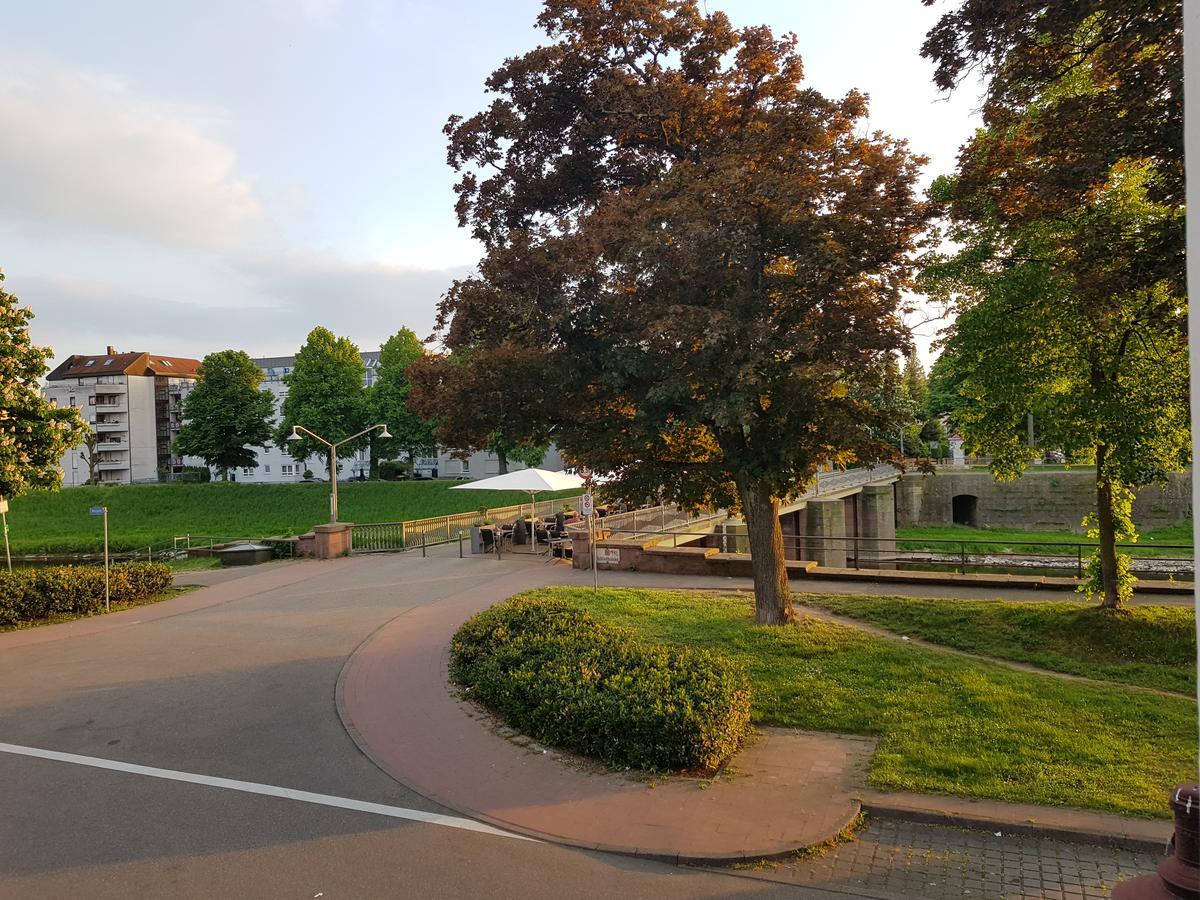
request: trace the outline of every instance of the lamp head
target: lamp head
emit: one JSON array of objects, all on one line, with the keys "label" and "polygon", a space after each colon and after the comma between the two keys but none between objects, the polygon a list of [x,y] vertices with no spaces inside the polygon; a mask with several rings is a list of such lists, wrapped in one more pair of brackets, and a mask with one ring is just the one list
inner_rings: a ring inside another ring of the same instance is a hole
[{"label": "lamp head", "polygon": [[393,437],[391,433],[387,430],[386,424],[382,426],[382,429],[379,435],[380,437],[385,439],[389,439]]},{"label": "lamp head", "polygon": [[297,430],[296,426],[293,426],[292,433],[285,439],[288,441],[294,441],[302,439]]}]

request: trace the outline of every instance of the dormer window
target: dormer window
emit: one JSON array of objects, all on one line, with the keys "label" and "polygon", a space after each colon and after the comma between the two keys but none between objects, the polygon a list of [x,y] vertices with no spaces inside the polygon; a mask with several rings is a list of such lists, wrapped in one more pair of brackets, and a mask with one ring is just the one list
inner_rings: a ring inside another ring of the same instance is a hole
[{"label": "dormer window", "polygon": [[85,367],[91,367],[95,364],[96,360],[94,359],[90,359],[85,362]]},{"label": "dormer window", "polygon": [[110,358],[106,358],[103,364],[104,366],[108,366],[112,364],[114,361],[110,356]]}]

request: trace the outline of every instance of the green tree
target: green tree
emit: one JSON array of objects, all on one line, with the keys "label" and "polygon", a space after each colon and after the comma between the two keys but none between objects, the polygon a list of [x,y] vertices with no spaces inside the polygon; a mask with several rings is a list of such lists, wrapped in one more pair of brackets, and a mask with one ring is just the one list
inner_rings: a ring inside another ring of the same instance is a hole
[{"label": "green tree", "polygon": [[31,343],[28,324],[34,315],[30,308],[20,306],[17,297],[3,290],[4,274],[0,271],[0,498],[8,499],[36,489],[57,489],[62,483],[61,457],[67,450],[83,441],[89,430],[75,408],[58,409],[41,394],[40,383],[47,371],[52,352],[50,348],[35,346]]},{"label": "green tree", "polygon": [[373,421],[385,423],[393,437],[389,440],[372,438],[372,478],[377,476],[377,458],[388,458],[402,452],[411,463],[417,456],[427,455],[436,451],[437,444],[434,434],[434,424],[411,409],[409,403],[412,385],[408,372],[411,365],[426,355],[425,347],[412,330],[403,328],[385,342],[381,348],[375,383],[371,391],[370,402]]},{"label": "green tree", "polygon": [[260,389],[264,374],[244,351],[226,350],[206,355],[201,363],[198,382],[183,400],[184,423],[174,444],[175,453],[202,458],[207,465],[220,469],[222,480],[228,480],[229,469],[237,467],[252,468],[258,465],[255,447],[264,448],[270,443],[272,435],[270,420],[274,412],[274,399],[270,390]]},{"label": "green tree", "polygon": [[857,92],[829,100],[804,84],[794,36],[775,37],[767,27],[734,28],[723,13],[704,14],[694,0],[548,0],[538,21],[549,39],[545,46],[504,63],[487,81],[496,97],[482,113],[448,122],[450,162],[463,172],[457,187],[459,218],[488,249],[478,277],[458,283],[443,301],[444,342],[451,350],[468,349],[475,365],[493,352],[525,356],[536,386],[524,403],[529,416],[572,460],[615,475],[606,489],[630,499],[653,496],[741,510],[749,528],[758,622],[781,624],[792,617],[779,516],[780,502],[803,491],[824,464],[876,459],[891,452],[872,435],[891,425],[864,401],[882,356],[905,349],[907,338],[897,312],[927,211],[912,191],[921,161],[904,143],[865,130],[866,99]]},{"label": "green tree", "polygon": [[[499,474],[507,474],[509,458],[531,465],[539,464],[545,455],[548,439],[546,402],[558,380],[541,369],[546,358],[538,349],[518,348],[510,341],[481,349],[469,345],[449,355],[428,354],[408,369],[414,387],[409,406],[434,425],[437,442],[464,458],[477,451],[493,452],[497,456]],[[463,286],[460,282],[450,293],[455,293]]]},{"label": "green tree", "polygon": [[[301,463],[314,454],[327,454],[329,477],[337,478],[337,463],[326,447],[303,434],[299,440],[288,441],[294,425],[300,425],[327,440],[335,443],[360,431],[367,425],[368,404],[364,384],[365,366],[358,348],[347,338],[337,337],[326,328],[319,326],[311,331],[297,354],[292,372],[283,378],[289,390],[281,408],[281,419],[275,434],[275,442]],[[366,443],[366,437],[339,447],[337,456],[350,457]]]},{"label": "green tree", "polygon": [[931,367],[928,379],[928,393],[925,413],[931,417],[948,416],[952,423],[956,421],[956,412],[960,403],[961,385],[964,374],[959,367],[953,353],[944,348]]},{"label": "green tree", "polygon": [[86,452],[86,456],[85,460],[88,468],[88,476],[86,484],[91,485],[97,483],[97,467],[98,463],[97,452],[97,433],[89,428],[81,441],[81,446]]},{"label": "green tree", "polygon": [[913,351],[907,355],[902,374],[906,395],[912,405],[914,415],[922,419],[927,405],[929,391],[927,375],[921,362]]},{"label": "green tree", "polygon": [[923,52],[938,63],[937,82],[948,89],[968,66],[981,66],[989,78],[982,130],[961,150],[957,175],[934,183],[934,196],[948,205],[952,237],[965,248],[955,256],[935,258],[924,276],[931,291],[954,299],[960,312],[945,341],[959,379],[958,423],[975,450],[993,454],[998,477],[1014,477],[1035,453],[1027,444],[1024,423],[1031,412],[1045,442],[1096,464],[1097,510],[1087,523],[1100,544],[1086,589],[1111,608],[1126,602],[1133,580],[1114,544],[1137,538],[1130,515],[1133,488],[1160,480],[1189,457],[1182,133],[1182,6],[1169,0],[1135,4],[967,0],[931,30]]}]

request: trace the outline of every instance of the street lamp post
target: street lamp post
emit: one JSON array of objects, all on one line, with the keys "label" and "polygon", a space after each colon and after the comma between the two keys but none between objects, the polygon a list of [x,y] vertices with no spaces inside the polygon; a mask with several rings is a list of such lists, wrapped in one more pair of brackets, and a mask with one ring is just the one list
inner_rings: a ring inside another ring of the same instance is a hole
[{"label": "street lamp post", "polygon": [[331,515],[330,522],[335,524],[338,520],[337,459],[337,448],[366,434],[377,429],[382,429],[380,437],[387,439],[392,437],[384,423],[380,423],[369,427],[336,443],[328,441],[301,425],[292,425],[292,433],[288,436],[287,441],[301,440],[301,436],[299,432],[303,432],[329,449],[329,468],[331,483]]}]

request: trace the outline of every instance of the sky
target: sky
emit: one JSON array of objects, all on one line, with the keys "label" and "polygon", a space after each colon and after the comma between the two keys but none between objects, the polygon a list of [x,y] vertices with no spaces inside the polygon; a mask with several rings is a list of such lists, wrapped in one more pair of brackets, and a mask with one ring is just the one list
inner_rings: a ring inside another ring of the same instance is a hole
[{"label": "sky", "polygon": [[[424,337],[433,330],[436,303],[453,279],[470,273],[480,249],[457,223],[442,126],[451,113],[472,114],[487,102],[483,81],[505,58],[531,50],[544,37],[534,26],[541,0],[207,0],[203,3],[164,3],[153,0],[46,0],[6,7],[0,81],[0,262],[5,288],[34,309],[33,339],[54,349],[54,360],[115,348],[195,357],[231,347],[258,356],[293,354],[314,325],[323,325],[370,350],[405,325]],[[978,124],[979,86],[970,82],[947,98],[931,84],[932,65],[918,55],[923,36],[942,10],[910,0],[705,0],[709,10],[723,9],[737,25],[765,24],[797,34],[809,84],[830,96],[856,88],[871,97],[870,128],[908,139],[914,150],[930,158],[923,181],[953,170],[957,150]],[[916,341],[924,359],[939,322],[918,327]]]}]

